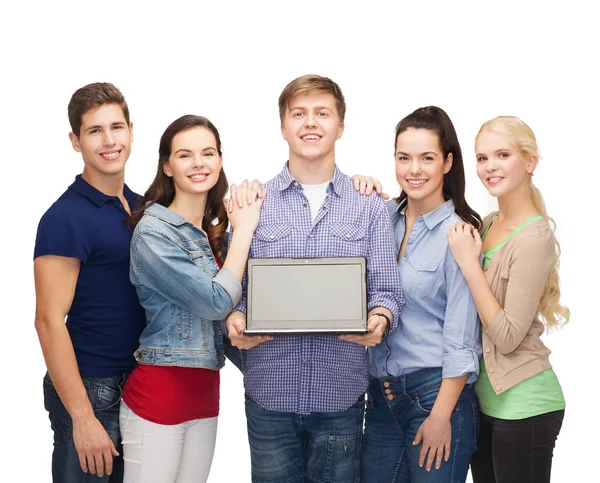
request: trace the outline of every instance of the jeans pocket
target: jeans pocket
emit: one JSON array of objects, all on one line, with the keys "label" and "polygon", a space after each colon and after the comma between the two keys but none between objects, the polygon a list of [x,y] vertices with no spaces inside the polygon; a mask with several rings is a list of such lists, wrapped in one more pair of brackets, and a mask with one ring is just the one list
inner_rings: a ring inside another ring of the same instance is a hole
[{"label": "jeans pocket", "polygon": [[412,399],[415,406],[419,411],[428,415],[430,414],[439,392],[440,385],[439,384],[423,390],[413,394],[411,394]]},{"label": "jeans pocket", "polygon": [[114,410],[118,412],[122,394],[122,390],[115,377],[115,382],[108,384],[102,380],[102,382],[93,378],[88,378],[84,377],[82,379],[88,395],[88,397],[95,413]]},{"label": "jeans pocket", "polygon": [[54,437],[54,444],[68,443],[72,432],[72,421],[57,392],[47,373],[43,380],[44,398],[44,404],[45,408],[48,412],[50,422]]},{"label": "jeans pocket", "polygon": [[325,481],[332,483],[350,483],[359,481],[360,470],[361,439],[358,432],[347,435],[330,435],[328,439],[326,472],[326,477]]}]

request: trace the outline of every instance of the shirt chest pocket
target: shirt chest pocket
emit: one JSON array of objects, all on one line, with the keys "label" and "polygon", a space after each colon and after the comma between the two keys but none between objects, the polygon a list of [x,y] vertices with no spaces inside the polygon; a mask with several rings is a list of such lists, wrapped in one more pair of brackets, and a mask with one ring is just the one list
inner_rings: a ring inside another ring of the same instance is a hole
[{"label": "shirt chest pocket", "polygon": [[261,258],[271,258],[288,257],[292,255],[289,246],[291,239],[292,228],[291,224],[267,224],[258,226],[253,239],[253,256]]},{"label": "shirt chest pocket", "polygon": [[334,254],[331,256],[366,256],[366,244],[367,242],[366,229],[365,225],[346,223],[331,223],[329,227],[332,242],[334,245]]},{"label": "shirt chest pocket", "polygon": [[185,252],[188,257],[192,261],[206,272],[212,273],[211,267],[210,267],[205,258],[205,256],[213,256],[208,249],[204,248],[202,240],[195,241],[191,240],[185,240],[177,243],[180,248]]},{"label": "shirt chest pocket", "polygon": [[413,297],[420,299],[427,297],[434,297],[439,290],[441,285],[441,281],[438,276],[438,268],[440,264],[440,260],[420,258],[412,258],[407,260],[407,266],[411,273],[410,291]]}]

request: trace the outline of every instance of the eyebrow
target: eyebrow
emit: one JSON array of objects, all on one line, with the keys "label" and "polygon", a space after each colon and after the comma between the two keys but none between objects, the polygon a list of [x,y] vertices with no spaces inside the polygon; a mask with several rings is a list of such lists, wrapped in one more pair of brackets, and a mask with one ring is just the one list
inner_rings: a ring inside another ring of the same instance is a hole
[{"label": "eyebrow", "polygon": [[[428,151],[426,152],[420,153],[420,156],[424,156],[425,155],[430,154],[435,156],[437,154],[434,152]],[[409,155],[411,154],[400,151],[398,151],[397,150],[396,155],[402,154],[400,155],[411,156]]]},{"label": "eyebrow", "polygon": [[[94,129],[100,129],[104,126],[98,125],[93,125],[86,128],[85,131],[88,131]],[[126,123],[121,121],[117,122],[115,122],[110,124],[111,127],[116,126],[123,125],[121,126],[126,126]]]},{"label": "eyebrow", "polygon": [[[211,147],[206,147],[201,150],[201,152],[214,151],[216,152],[218,150],[214,147],[210,146]],[[193,151],[193,150],[185,148],[182,148],[175,151],[175,155],[176,154],[180,152],[185,152],[192,153]]]},{"label": "eyebrow", "polygon": [[[317,110],[321,110],[325,109],[326,110],[333,111],[333,108],[326,106],[316,106],[311,109]],[[298,106],[299,107],[290,106],[289,110],[291,111],[294,110],[307,110],[307,108],[306,107]]]}]

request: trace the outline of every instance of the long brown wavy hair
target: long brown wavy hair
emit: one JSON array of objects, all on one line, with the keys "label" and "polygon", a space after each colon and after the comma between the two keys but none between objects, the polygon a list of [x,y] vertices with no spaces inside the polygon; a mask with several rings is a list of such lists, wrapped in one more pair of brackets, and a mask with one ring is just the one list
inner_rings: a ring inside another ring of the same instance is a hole
[{"label": "long brown wavy hair", "polygon": [[[198,127],[207,128],[215,137],[218,154],[222,157],[222,147],[219,133],[216,127],[205,117],[193,115],[184,115],[170,124],[161,137],[159,147],[159,158],[156,176],[144,195],[139,209],[133,212],[127,220],[128,224],[136,225],[143,216],[145,208],[154,203],[167,207],[172,203],[175,197],[175,188],[173,179],[164,173],[164,165],[168,162],[171,155],[172,141],[177,134]],[[209,242],[214,255],[221,263],[224,259],[226,252],[226,241],[228,220],[223,201],[228,189],[228,182],[223,168],[222,167],[216,184],[209,190],[204,214],[202,222],[202,229],[207,233]]]}]

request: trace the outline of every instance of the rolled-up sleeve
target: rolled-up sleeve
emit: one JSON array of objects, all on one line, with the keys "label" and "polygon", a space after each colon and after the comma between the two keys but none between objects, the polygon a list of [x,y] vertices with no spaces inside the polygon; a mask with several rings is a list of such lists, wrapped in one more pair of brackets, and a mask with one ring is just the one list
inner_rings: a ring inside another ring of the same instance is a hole
[{"label": "rolled-up sleeve", "polygon": [[476,307],[467,283],[462,273],[451,254],[448,252],[444,266],[446,285],[446,307],[443,328],[443,354],[442,358],[443,378],[457,377],[469,374],[467,383],[472,383],[477,379],[479,371],[479,359],[481,355],[480,324]]},{"label": "rolled-up sleeve", "polygon": [[241,297],[241,285],[231,270],[223,269],[213,278],[193,261],[183,249],[167,237],[153,231],[145,231],[137,234],[132,241],[131,260],[132,268],[131,272],[132,283],[137,286],[141,285],[156,291],[175,304],[199,313],[205,318],[215,320],[221,320],[225,318]]}]

